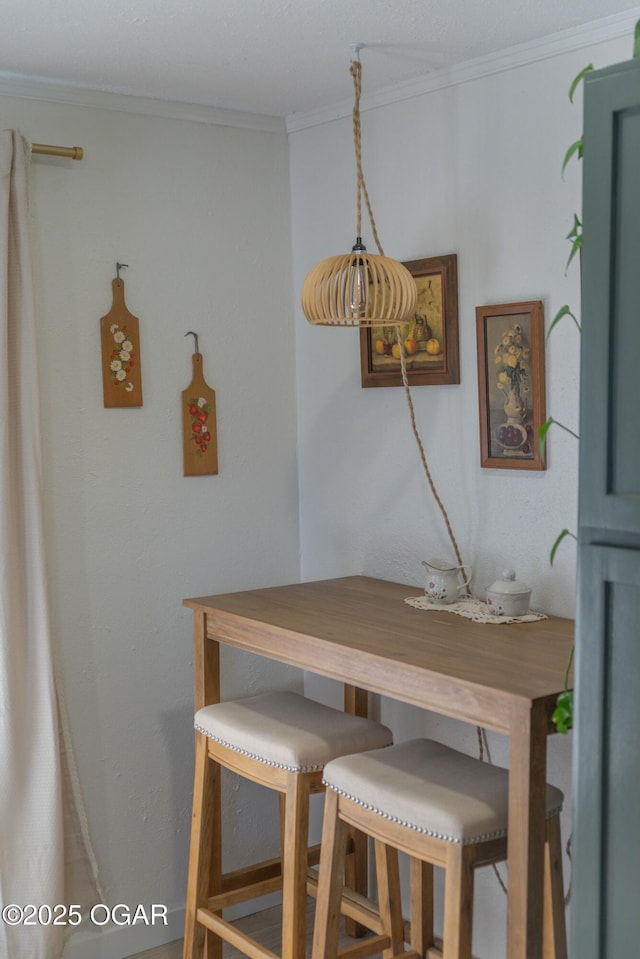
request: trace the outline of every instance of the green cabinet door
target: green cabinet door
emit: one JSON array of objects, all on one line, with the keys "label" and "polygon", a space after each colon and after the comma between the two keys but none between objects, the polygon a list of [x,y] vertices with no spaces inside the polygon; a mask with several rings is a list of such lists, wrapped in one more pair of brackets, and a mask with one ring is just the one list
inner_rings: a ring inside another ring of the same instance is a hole
[{"label": "green cabinet door", "polygon": [[633,61],[587,75],[585,86],[582,280],[580,522],[586,533],[597,530],[624,532],[626,542],[635,533],[635,545],[640,546],[640,60]]},{"label": "green cabinet door", "polygon": [[571,906],[571,954],[574,959],[636,959],[640,954],[640,611],[640,63],[639,59],[588,75],[585,83],[583,216],[579,533],[575,702],[573,894]]},{"label": "green cabinet door", "polygon": [[571,956],[577,959],[637,959],[640,949],[640,551],[616,547],[585,545],[580,547],[580,601],[577,621],[578,653],[576,695],[577,721],[574,742],[574,799],[573,892],[571,904]]}]

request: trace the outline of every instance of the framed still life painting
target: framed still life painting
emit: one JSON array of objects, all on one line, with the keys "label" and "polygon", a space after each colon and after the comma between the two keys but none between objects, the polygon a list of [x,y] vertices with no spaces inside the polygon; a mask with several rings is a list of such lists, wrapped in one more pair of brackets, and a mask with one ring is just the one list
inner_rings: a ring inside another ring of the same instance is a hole
[{"label": "framed still life painting", "polygon": [[[415,279],[417,290],[417,300],[414,318],[401,328],[405,350],[408,381],[411,385],[454,384],[460,382],[459,372],[457,266],[457,254],[432,257],[403,263]],[[403,386],[396,326],[366,327],[360,329],[361,379],[362,387]]]},{"label": "framed still life painting", "polygon": [[538,432],[545,419],[544,332],[543,306],[541,301],[525,302],[476,307],[476,316],[481,458],[481,467],[516,469],[543,470],[547,467],[539,452]]}]

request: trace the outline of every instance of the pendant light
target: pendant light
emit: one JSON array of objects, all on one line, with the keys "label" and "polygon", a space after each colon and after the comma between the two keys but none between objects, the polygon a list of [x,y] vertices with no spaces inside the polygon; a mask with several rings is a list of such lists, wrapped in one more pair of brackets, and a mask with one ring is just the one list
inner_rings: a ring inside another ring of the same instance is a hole
[{"label": "pendant light", "polygon": [[[364,44],[351,44],[355,57],[350,66],[354,87],[353,127],[357,177],[357,202],[356,239],[351,252],[326,259],[314,266],[305,279],[301,291],[301,305],[307,320],[316,325],[359,326],[398,326],[413,321],[417,295],[415,282],[411,274],[401,263],[384,255],[379,239],[362,169],[360,115],[361,75],[362,69],[358,54]],[[364,196],[370,223],[378,254],[368,253],[362,241],[362,200]]]},{"label": "pendant light", "polygon": [[[411,426],[427,481],[443,520],[459,566],[464,565],[446,508],[436,488],[417,426],[408,377],[402,326],[414,321],[417,293],[414,278],[402,264],[385,256],[380,243],[362,169],[360,116],[361,68],[359,52],[365,44],[350,44],[355,57],[349,66],[354,85],[353,129],[357,176],[357,204],[356,239],[351,252],[326,259],[310,270],[303,283],[301,293],[301,306],[308,321],[315,325],[342,326],[394,326],[399,350],[400,366]],[[379,254],[368,253],[362,242],[361,216],[362,196],[364,196],[372,232]]]}]

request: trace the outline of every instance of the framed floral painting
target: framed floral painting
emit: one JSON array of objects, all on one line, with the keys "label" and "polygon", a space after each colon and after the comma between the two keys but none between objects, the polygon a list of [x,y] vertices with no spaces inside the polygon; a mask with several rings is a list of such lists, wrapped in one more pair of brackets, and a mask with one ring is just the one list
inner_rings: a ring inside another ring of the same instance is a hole
[{"label": "framed floral painting", "polygon": [[476,307],[481,460],[481,466],[491,468],[542,470],[546,468],[538,447],[538,430],[545,420],[544,335],[543,305],[541,301],[525,302]]}]

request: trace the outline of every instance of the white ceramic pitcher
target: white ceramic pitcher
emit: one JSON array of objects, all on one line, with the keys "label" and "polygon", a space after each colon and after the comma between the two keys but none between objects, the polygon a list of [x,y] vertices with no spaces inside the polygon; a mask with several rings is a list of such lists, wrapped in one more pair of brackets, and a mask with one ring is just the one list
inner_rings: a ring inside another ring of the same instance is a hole
[{"label": "white ceramic pitcher", "polygon": [[[456,601],[460,591],[466,587],[472,578],[472,568],[468,566],[453,566],[445,560],[433,559],[428,561],[422,561],[422,565],[427,569],[427,575],[425,593],[430,602],[445,605]],[[460,583],[460,573],[467,577],[464,582]]]}]

